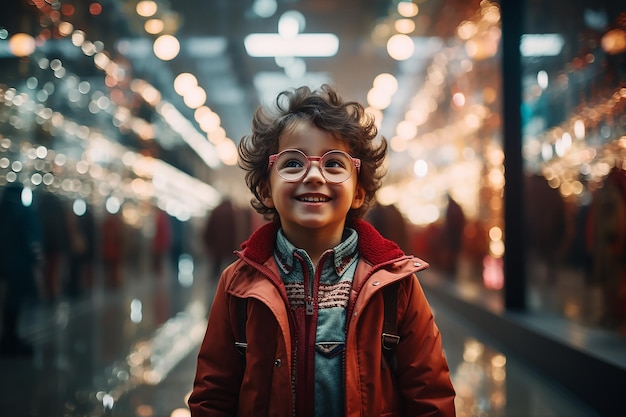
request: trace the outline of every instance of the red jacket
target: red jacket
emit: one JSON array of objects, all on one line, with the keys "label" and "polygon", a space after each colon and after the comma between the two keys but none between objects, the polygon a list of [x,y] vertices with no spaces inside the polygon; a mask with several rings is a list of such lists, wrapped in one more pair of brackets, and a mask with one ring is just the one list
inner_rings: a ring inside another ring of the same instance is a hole
[{"label": "red jacket", "polygon": [[[415,273],[427,267],[426,263],[417,258],[405,255],[395,243],[385,239],[368,223],[358,220],[354,226],[359,236],[359,259],[347,312],[347,327],[345,361],[345,416],[455,416],[454,401],[455,394],[442,348],[441,337],[431,311]],[[189,404],[193,417],[223,416],[269,416],[292,417],[295,409],[292,381],[293,333],[290,327],[289,302],[272,254],[278,225],[273,222],[258,229],[243,246],[239,259],[225,270],[218,285],[212,305],[205,337],[198,356],[197,371]],[[398,296],[398,331],[401,338],[396,350],[397,370],[395,376],[383,362],[381,339],[384,318],[382,288],[401,279]],[[235,296],[249,298],[246,331],[248,345],[245,363],[235,347],[237,325]]]}]

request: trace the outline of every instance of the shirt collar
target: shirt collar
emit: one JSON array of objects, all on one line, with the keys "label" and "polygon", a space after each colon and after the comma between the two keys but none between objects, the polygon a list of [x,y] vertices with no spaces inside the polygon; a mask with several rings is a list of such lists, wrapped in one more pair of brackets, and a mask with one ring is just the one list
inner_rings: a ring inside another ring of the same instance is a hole
[{"label": "shirt collar", "polygon": [[[357,259],[358,251],[358,235],[356,231],[350,228],[345,228],[342,240],[338,245],[331,249],[332,253],[326,262],[333,262],[334,268],[338,276],[341,277],[351,264]],[[296,253],[300,256],[305,258],[312,264],[311,260],[307,253],[303,250],[295,247],[285,236],[281,228],[277,233],[275,254],[279,266],[284,273],[288,273],[293,269]]]}]

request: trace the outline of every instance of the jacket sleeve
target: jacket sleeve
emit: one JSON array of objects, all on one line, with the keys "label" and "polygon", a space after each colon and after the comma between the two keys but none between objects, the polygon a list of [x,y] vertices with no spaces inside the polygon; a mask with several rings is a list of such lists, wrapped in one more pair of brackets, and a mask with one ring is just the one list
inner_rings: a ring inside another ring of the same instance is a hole
[{"label": "jacket sleeve", "polygon": [[398,298],[398,329],[401,337],[396,353],[398,376],[404,400],[404,410],[406,416],[425,416],[452,417],[456,415],[454,403],[455,391],[452,385],[448,365],[443,351],[441,334],[434,320],[433,314],[417,277],[413,275],[410,279],[405,279],[405,285],[400,286]]},{"label": "jacket sleeve", "polygon": [[235,338],[230,311],[234,306],[230,306],[231,298],[226,292],[225,276],[223,274],[218,285],[210,312],[205,336],[198,355],[196,373],[192,392],[188,401],[192,417],[203,417],[236,416],[238,400],[244,366],[243,359],[235,347]]}]

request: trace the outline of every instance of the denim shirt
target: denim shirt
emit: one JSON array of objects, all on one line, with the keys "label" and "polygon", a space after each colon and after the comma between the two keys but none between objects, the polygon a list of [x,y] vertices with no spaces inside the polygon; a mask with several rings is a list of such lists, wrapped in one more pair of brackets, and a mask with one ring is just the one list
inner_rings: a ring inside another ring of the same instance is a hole
[{"label": "denim shirt", "polygon": [[[281,277],[285,285],[289,301],[292,309],[304,307],[307,289],[304,285],[304,268],[308,268],[308,276],[312,277],[319,276],[318,303],[318,317],[316,335],[315,367],[315,416],[322,417],[343,416],[345,412],[344,398],[345,394],[343,360],[345,348],[346,311],[358,257],[357,245],[358,235],[355,230],[346,227],[341,243],[325,252],[323,264],[315,266],[307,253],[291,244],[283,234],[282,229],[278,232],[274,256],[281,271]],[[322,272],[318,275],[314,274],[320,267]]]}]

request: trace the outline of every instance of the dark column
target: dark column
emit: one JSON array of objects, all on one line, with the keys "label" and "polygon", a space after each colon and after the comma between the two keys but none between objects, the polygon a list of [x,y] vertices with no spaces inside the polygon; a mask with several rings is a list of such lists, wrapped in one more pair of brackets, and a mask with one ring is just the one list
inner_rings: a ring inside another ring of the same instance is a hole
[{"label": "dark column", "polygon": [[520,107],[521,103],[521,68],[520,39],[522,32],[525,0],[501,1],[502,43],[503,101],[503,141],[505,178],[504,197],[505,250],[504,263],[505,282],[504,286],[505,308],[512,310],[524,310],[526,306],[526,283],[524,241],[523,161],[522,156],[522,128]]}]

